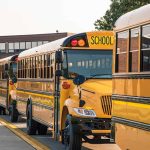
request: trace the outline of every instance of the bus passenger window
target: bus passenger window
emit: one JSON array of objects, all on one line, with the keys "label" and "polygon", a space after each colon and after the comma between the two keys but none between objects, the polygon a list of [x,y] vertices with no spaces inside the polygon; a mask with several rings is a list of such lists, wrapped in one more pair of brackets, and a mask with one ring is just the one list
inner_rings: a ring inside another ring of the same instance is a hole
[{"label": "bus passenger window", "polygon": [[139,44],[139,34],[140,28],[133,28],[135,29],[131,29],[130,34],[130,42],[129,57],[129,71],[132,72],[138,72],[138,58]]},{"label": "bus passenger window", "polygon": [[47,78],[47,55],[44,55],[44,78]]},{"label": "bus passenger window", "polygon": [[50,63],[51,65],[50,60],[50,54],[48,54],[47,57],[47,78],[50,78]]},{"label": "bus passenger window", "polygon": [[142,29],[142,47],[141,51],[142,55],[142,66],[141,71],[150,71],[150,25],[145,25],[147,26],[143,26]]},{"label": "bus passenger window", "polygon": [[117,33],[117,43],[116,58],[116,72],[126,72],[127,62],[127,56],[128,40],[128,33],[129,33],[128,31],[124,31],[124,32]]}]

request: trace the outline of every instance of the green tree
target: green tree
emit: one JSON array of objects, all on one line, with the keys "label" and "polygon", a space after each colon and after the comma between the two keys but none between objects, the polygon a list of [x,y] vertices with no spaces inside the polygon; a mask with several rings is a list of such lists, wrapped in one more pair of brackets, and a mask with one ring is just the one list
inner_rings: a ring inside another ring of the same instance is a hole
[{"label": "green tree", "polygon": [[96,20],[94,24],[96,30],[112,30],[117,19],[122,15],[126,13],[142,6],[148,4],[150,4],[150,0],[111,0],[111,2],[110,9],[106,11],[105,15],[99,19]]}]

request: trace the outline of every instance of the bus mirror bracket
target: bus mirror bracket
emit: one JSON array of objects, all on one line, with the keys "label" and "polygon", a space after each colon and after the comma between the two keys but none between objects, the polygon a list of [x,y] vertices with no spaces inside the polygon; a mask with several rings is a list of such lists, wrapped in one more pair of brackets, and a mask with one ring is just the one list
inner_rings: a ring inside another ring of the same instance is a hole
[{"label": "bus mirror bracket", "polygon": [[55,76],[59,77],[63,75],[62,70],[56,70],[55,72]]},{"label": "bus mirror bracket", "polygon": [[63,58],[62,51],[56,51],[55,55],[55,59],[56,63],[62,63],[63,62]]}]

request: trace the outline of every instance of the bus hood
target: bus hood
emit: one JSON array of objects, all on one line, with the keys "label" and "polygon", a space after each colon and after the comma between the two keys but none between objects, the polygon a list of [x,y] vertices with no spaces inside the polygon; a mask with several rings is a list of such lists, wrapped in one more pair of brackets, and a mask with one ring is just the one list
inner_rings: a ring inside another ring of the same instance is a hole
[{"label": "bus hood", "polygon": [[103,79],[99,80],[95,79],[90,79],[92,80],[88,80],[84,82],[81,86],[82,91],[90,92],[94,94],[95,93],[96,93],[102,96],[103,95],[112,95],[112,80],[110,79]]}]

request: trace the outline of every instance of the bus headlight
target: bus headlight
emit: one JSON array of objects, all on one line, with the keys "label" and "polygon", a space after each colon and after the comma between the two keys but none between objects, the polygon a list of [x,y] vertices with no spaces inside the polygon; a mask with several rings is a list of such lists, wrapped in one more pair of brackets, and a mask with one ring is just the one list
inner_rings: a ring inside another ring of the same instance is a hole
[{"label": "bus headlight", "polygon": [[94,110],[90,110],[81,108],[74,108],[74,111],[78,114],[82,116],[92,117],[96,117],[96,112],[95,114]]}]

